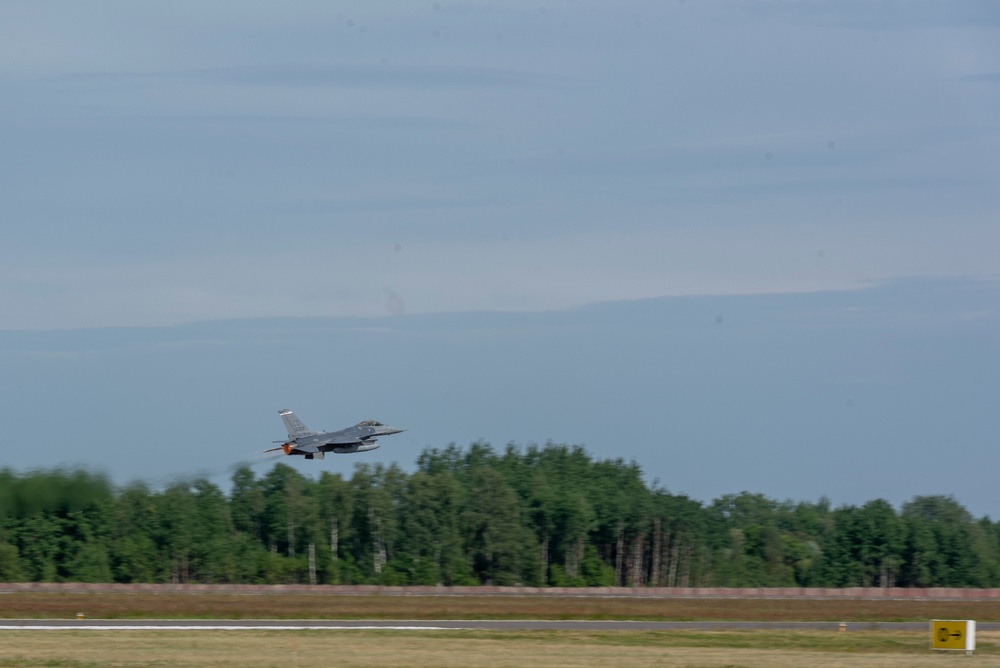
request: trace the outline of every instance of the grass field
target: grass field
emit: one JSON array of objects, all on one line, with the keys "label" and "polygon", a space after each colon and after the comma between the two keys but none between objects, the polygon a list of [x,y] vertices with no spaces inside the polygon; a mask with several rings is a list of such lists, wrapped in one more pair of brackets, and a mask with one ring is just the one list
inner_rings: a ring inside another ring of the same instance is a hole
[{"label": "grass field", "polygon": [[[692,668],[735,668],[940,666],[955,660],[967,665],[1000,667],[1000,632],[979,632],[975,657],[930,652],[926,632],[873,631],[719,631],[715,632],[571,631],[418,631],[334,630],[284,631],[184,631],[143,629],[119,631],[0,631],[0,667],[65,667],[69,668],[207,666],[211,667],[266,666],[304,668],[326,666],[489,666],[493,668],[507,666],[660,666]],[[240,595],[153,593],[54,593],[20,592],[0,595],[0,618],[67,619],[82,611],[87,618],[350,619],[606,619],[741,621],[926,621],[935,617],[1000,621],[1000,605],[991,601],[942,601],[882,600],[566,598],[502,596],[394,596]]]},{"label": "grass field", "polygon": [[480,596],[383,596],[249,595],[122,593],[20,593],[0,594],[0,618],[59,619],[74,618],[79,611],[89,618],[121,619],[125,618],[306,619],[615,619],[682,621],[696,620],[773,621],[923,621],[935,618],[1000,621],[1000,604],[994,601],[844,600],[764,599],[720,599],[568,598]]},{"label": "grass field", "polygon": [[744,632],[591,632],[545,631],[531,632],[433,631],[429,632],[316,630],[306,631],[78,631],[53,632],[13,631],[0,632],[0,667],[64,667],[68,668],[204,666],[218,668],[253,666],[309,668],[336,666],[404,666],[411,668],[438,666],[532,667],[537,666],[660,666],[692,668],[742,668],[939,666],[960,660],[962,666],[1000,666],[1000,632],[980,633],[975,656],[933,654],[928,648],[926,633],[878,632],[845,633],[748,631]]}]

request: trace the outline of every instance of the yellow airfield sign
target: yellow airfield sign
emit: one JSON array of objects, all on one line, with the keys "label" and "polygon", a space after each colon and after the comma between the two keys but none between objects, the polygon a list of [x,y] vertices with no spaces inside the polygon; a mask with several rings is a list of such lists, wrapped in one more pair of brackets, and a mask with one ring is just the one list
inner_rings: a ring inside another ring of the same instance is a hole
[{"label": "yellow airfield sign", "polygon": [[931,650],[952,650],[965,651],[970,654],[975,648],[975,620],[934,620],[930,622]]}]

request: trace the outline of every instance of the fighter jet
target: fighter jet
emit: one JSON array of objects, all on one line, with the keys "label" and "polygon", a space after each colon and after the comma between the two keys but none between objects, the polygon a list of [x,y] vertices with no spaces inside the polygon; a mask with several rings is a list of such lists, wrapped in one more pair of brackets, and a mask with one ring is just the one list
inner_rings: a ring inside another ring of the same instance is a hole
[{"label": "fighter jet", "polygon": [[302,455],[307,459],[323,459],[326,452],[345,454],[370,451],[380,447],[376,437],[400,433],[405,430],[385,425],[375,420],[366,420],[341,430],[330,432],[321,432],[309,430],[299,418],[290,409],[280,409],[279,413],[288,431],[288,439],[277,447],[264,451],[269,452],[280,450],[287,455]]}]

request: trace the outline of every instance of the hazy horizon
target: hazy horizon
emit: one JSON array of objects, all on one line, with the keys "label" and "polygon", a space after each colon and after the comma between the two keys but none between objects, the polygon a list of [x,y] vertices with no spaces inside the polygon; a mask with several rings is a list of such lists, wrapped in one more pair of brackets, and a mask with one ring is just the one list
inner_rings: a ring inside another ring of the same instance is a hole
[{"label": "hazy horizon", "polygon": [[882,497],[897,505],[917,495],[951,494],[977,515],[1000,516],[992,482],[1000,426],[992,406],[1000,391],[1000,319],[992,306],[1000,297],[1000,284],[991,281],[910,279],[857,290],[809,294],[656,298],[545,312],[420,314],[366,318],[275,318],[200,322],[170,327],[0,332],[0,364],[7,379],[0,397],[12,416],[2,427],[10,448],[3,465],[25,468],[80,462],[108,472],[117,483],[206,474],[224,487],[232,463],[250,461],[285,432],[276,411],[288,406],[313,429],[337,429],[371,417],[407,429],[371,453],[327,457],[323,462],[280,457],[303,472],[350,472],[355,461],[395,463],[410,471],[421,449],[484,441],[501,450],[507,443],[583,445],[595,458],[636,460],[649,481],[703,501],[745,490],[776,498],[856,504]]}]

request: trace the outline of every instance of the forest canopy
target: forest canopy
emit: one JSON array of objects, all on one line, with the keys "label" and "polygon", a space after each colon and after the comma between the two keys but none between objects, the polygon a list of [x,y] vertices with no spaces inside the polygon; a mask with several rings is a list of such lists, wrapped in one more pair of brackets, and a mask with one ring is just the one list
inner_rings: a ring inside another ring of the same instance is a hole
[{"label": "forest canopy", "polygon": [[206,479],[177,482],[158,490],[139,482],[117,489],[104,475],[84,470],[58,469],[22,473],[0,469],[0,581],[162,583],[296,583],[425,585],[828,587],[1000,587],[1000,523],[974,517],[951,496],[919,496],[897,509],[883,499],[832,508],[830,501],[778,501],[750,492],[726,495],[707,504],[646,483],[636,462],[593,459],[584,448],[554,444],[497,450],[484,443],[423,450],[412,474],[393,464],[356,462],[350,479],[322,470],[314,480],[281,463],[259,477],[246,465],[235,470],[229,495]]}]

